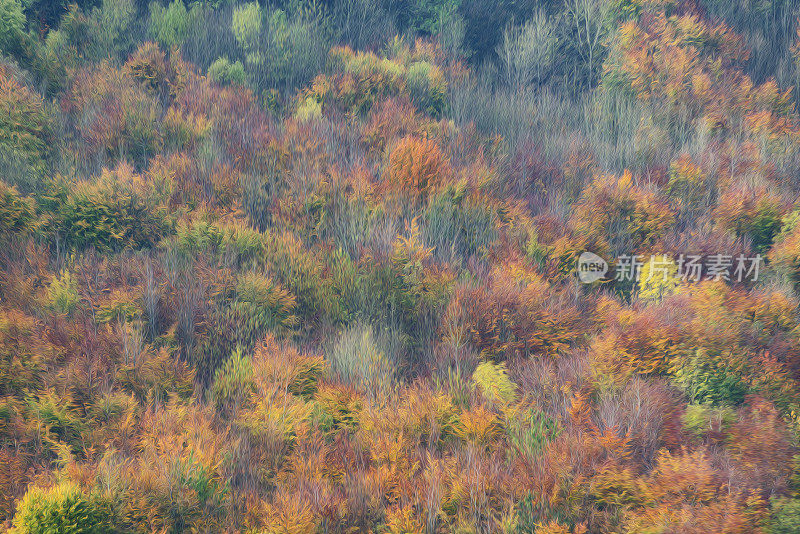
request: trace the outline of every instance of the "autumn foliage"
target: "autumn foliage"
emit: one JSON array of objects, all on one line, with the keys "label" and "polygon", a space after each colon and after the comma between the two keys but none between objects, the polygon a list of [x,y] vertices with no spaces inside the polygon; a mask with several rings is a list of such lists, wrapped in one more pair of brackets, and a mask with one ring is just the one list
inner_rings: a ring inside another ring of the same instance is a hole
[{"label": "autumn foliage", "polygon": [[[318,3],[164,2],[140,9],[129,0],[84,1],[53,14],[37,2],[0,1],[0,529],[15,533],[426,533],[782,533],[800,530],[800,315],[800,117],[795,108],[800,51],[788,7],[767,1],[746,23],[716,2],[570,2],[533,12],[524,3],[458,2]],[[772,65],[763,62],[766,37],[749,31],[754,20],[776,25],[792,43]],[[691,274],[689,257],[714,257],[730,269]],[[508,82],[511,64],[536,72],[536,83]],[[591,251],[593,271],[580,271]],[[733,271],[747,257],[749,270]]]}]

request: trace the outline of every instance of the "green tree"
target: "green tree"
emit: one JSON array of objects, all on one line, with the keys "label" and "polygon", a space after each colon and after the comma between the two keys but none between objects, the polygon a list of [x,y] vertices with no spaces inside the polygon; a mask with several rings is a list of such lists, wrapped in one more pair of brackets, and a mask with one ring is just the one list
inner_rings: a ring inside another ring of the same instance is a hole
[{"label": "green tree", "polygon": [[16,51],[26,23],[26,20],[20,0],[0,0],[0,52],[8,54]]}]

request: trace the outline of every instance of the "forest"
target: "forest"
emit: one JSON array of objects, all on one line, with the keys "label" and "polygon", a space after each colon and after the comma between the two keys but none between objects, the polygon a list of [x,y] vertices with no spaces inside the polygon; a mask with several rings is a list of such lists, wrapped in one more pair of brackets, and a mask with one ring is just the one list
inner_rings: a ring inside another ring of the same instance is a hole
[{"label": "forest", "polygon": [[800,534],[800,0],[76,0],[0,0],[0,531],[16,534],[484,534]]}]

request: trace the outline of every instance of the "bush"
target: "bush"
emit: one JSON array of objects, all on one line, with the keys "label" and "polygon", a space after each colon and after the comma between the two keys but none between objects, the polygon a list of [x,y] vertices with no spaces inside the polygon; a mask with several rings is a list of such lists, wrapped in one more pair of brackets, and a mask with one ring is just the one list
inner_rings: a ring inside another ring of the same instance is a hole
[{"label": "bush", "polygon": [[783,219],[783,227],[781,231],[775,239],[775,243],[768,254],[768,258],[777,271],[798,287],[800,287],[800,226],[798,226],[798,213],[794,213]]},{"label": "bush", "polygon": [[768,534],[790,534],[800,531],[800,499],[774,498],[772,502],[772,514],[769,521],[767,530]]},{"label": "bush", "polygon": [[45,371],[50,360],[54,358],[55,352],[54,348],[44,341],[41,330],[36,327],[36,320],[16,311],[5,312],[0,310],[0,395],[20,395],[29,388],[34,388],[40,385],[40,375]]},{"label": "bush", "polygon": [[254,385],[253,378],[253,365],[250,357],[245,355],[241,347],[237,347],[226,362],[220,368],[216,370],[209,394],[214,403],[221,408],[227,408],[235,412],[249,396]]},{"label": "bush", "polygon": [[306,97],[301,103],[296,111],[295,116],[299,121],[304,122],[321,119],[322,115],[322,104],[313,97]]},{"label": "bush", "polygon": [[21,35],[23,34],[26,20],[20,0],[0,0],[0,53],[9,54],[16,52],[19,46]]},{"label": "bush", "polygon": [[125,64],[125,72],[138,82],[143,85],[147,92],[158,97],[160,101],[165,104],[179,95],[186,85],[189,74],[187,66],[176,53],[170,53],[168,57],[156,44],[149,42],[141,45]]},{"label": "bush", "polygon": [[154,206],[135,192],[121,187],[102,185],[84,185],[76,187],[54,215],[53,226],[54,232],[66,247],[80,249],[91,247],[102,250],[119,250],[125,248],[136,249],[153,246],[163,237],[172,232],[172,226],[160,208]]},{"label": "bush", "polygon": [[[45,174],[53,152],[52,121],[45,108],[41,97],[20,83],[16,78],[10,66],[0,63],[0,171],[4,171],[3,178],[12,185],[17,185],[24,192],[32,191]],[[10,172],[12,165],[17,172]]]},{"label": "bush", "polygon": [[187,10],[183,0],[175,0],[166,7],[157,2],[152,2],[149,7],[150,13],[149,29],[150,35],[154,38],[163,46],[168,49],[181,46],[187,38],[188,34],[199,22],[202,8],[200,3],[193,3],[191,9]]},{"label": "bush", "polygon": [[0,233],[3,237],[0,240],[2,242],[13,234],[19,233],[28,230],[35,219],[34,203],[31,200],[21,197],[13,187],[8,187],[0,181]]},{"label": "bush", "polygon": [[402,0],[391,3],[400,30],[429,35],[436,35],[441,28],[444,13],[445,17],[453,15],[461,2],[455,0]]},{"label": "bush", "polygon": [[329,32],[321,15],[315,9],[296,9],[288,12],[281,9],[262,10],[257,2],[235,7],[232,23],[233,34],[245,54],[246,64],[253,74],[256,84],[260,87],[278,88],[283,94],[305,84],[324,67],[326,53],[329,49]]},{"label": "bush", "polygon": [[47,447],[60,453],[65,444],[69,446],[67,449],[71,455],[80,450],[83,444],[84,432],[87,427],[80,410],[71,397],[61,395],[52,389],[40,390],[33,396],[29,396],[27,400],[29,417],[42,429],[42,440]]},{"label": "bush", "polygon": [[576,228],[581,234],[591,236],[596,240],[609,240],[613,254],[633,254],[653,245],[675,223],[675,217],[666,200],[653,191],[633,185],[631,171],[625,171],[622,177],[610,176],[598,176],[586,189],[574,209]]},{"label": "bush", "polygon": [[699,208],[702,200],[708,195],[707,190],[714,185],[708,183],[707,177],[701,168],[697,165],[687,156],[682,156],[670,164],[667,187],[666,189],[669,196],[677,199],[683,205],[684,209],[694,210]]},{"label": "bush", "polygon": [[248,350],[254,346],[256,342],[270,332],[280,336],[288,335],[297,324],[297,318],[294,314],[296,303],[295,296],[268,277],[255,273],[245,273],[239,277],[236,285],[234,301],[230,304],[230,312],[237,330],[236,341]]},{"label": "bush", "polygon": [[142,46],[126,65],[125,69],[118,69],[106,61],[97,66],[83,69],[76,73],[64,101],[69,125],[75,129],[81,142],[77,151],[78,161],[93,171],[103,165],[113,166],[110,162],[126,159],[138,168],[144,167],[150,157],[163,148],[163,134],[161,130],[162,102],[155,97],[167,99],[179,85],[172,84],[178,80],[169,76],[169,70],[159,69],[164,58],[155,45],[151,43]]},{"label": "bush", "polygon": [[521,454],[534,459],[543,453],[548,444],[558,436],[560,432],[558,422],[536,408],[516,408],[508,411],[506,418],[507,419],[506,428],[510,444]]},{"label": "bush", "polygon": [[479,364],[472,375],[472,381],[485,398],[492,402],[506,405],[512,403],[516,398],[516,384],[513,383],[508,376],[506,367],[504,363],[498,364],[494,364],[491,362],[486,361]]},{"label": "bush", "polygon": [[701,403],[736,405],[742,403],[749,390],[743,376],[743,368],[742,358],[730,353],[719,353],[702,348],[697,348],[688,354],[679,356],[674,359],[670,368],[677,386],[684,390],[687,396],[692,402]]},{"label": "bush", "polygon": [[92,44],[95,48],[94,55],[99,58],[108,55],[115,56],[128,53],[134,42],[132,34],[136,15],[136,0],[103,0],[102,5],[91,12],[90,19],[90,26],[93,42]]},{"label": "bush", "polygon": [[639,298],[646,300],[652,300],[657,301],[674,292],[678,284],[678,265],[671,259],[664,255],[660,256],[652,256],[650,261],[645,262],[641,268],[640,277],[638,282],[639,294]]},{"label": "bush", "polygon": [[714,211],[714,217],[718,224],[726,230],[733,232],[737,237],[747,237],[753,250],[758,253],[764,253],[770,248],[776,235],[780,232],[785,212],[780,198],[773,195],[766,191],[737,191],[731,190],[725,192]]},{"label": "bush", "polygon": [[324,372],[327,368],[324,358],[318,355],[302,353],[289,342],[278,343],[273,337],[268,336],[266,340],[257,346],[252,357],[254,372],[254,378],[258,391],[263,391],[279,385],[293,395],[306,398],[313,397],[317,391]]},{"label": "bush", "polygon": [[418,198],[424,197],[444,179],[449,172],[449,163],[435,141],[431,139],[408,136],[401,140],[389,156],[387,172],[388,182],[404,191],[412,192]]},{"label": "bush", "polygon": [[507,83],[515,88],[519,88],[532,82],[539,84],[543,83],[552,71],[556,57],[556,52],[559,41],[557,23],[547,16],[545,11],[540,9],[532,18],[520,26],[508,26],[503,35],[503,41],[497,51],[505,73]]},{"label": "bush", "polygon": [[342,332],[328,355],[332,372],[342,381],[360,388],[370,395],[378,395],[388,393],[394,385],[397,362],[397,342],[390,337],[385,335],[376,340],[372,327],[366,326],[355,326]]},{"label": "bush", "polygon": [[418,61],[410,64],[406,75],[409,92],[412,102],[422,111],[437,116],[441,114],[444,109],[446,101],[447,84],[443,74],[438,67],[426,61]]},{"label": "bush", "polygon": [[245,51],[248,55],[248,62],[253,63],[260,63],[260,59],[257,54],[258,41],[259,36],[262,32],[262,15],[260,5],[256,2],[240,5],[234,9],[232,17],[232,31],[238,43]]},{"label": "bush", "polygon": [[58,313],[69,315],[75,310],[80,299],[80,296],[77,290],[77,284],[68,270],[64,270],[60,276],[54,277],[48,289],[48,298],[50,307]]},{"label": "bush", "polygon": [[20,502],[13,522],[16,534],[98,534],[111,531],[105,523],[103,513],[100,507],[83,493],[75,484],[65,482],[46,490],[36,487],[29,490]]},{"label": "bush", "polygon": [[208,68],[207,75],[212,81],[221,85],[245,85],[246,81],[246,76],[244,67],[240,61],[230,62],[225,56],[214,61]]},{"label": "bush", "polygon": [[330,59],[334,66],[339,68],[342,72],[331,79],[323,77],[317,79],[312,89],[323,102],[329,99],[334,100],[348,110],[359,114],[368,112],[379,99],[399,94],[404,87],[404,66],[396,61],[380,57],[370,52],[355,52],[348,47],[335,47],[330,52]]},{"label": "bush", "polygon": [[325,264],[320,257],[305,248],[301,240],[288,233],[280,234],[272,232],[265,235],[263,259],[269,271],[297,297],[297,312],[305,328],[310,328],[323,318],[334,325],[346,319],[341,298],[334,287],[333,281],[326,273]]},{"label": "bush", "polygon": [[95,319],[98,324],[111,324],[130,323],[143,315],[138,299],[138,295],[134,295],[127,291],[116,289],[111,292],[107,299],[103,299],[97,307],[95,314]]},{"label": "bush", "polygon": [[466,259],[473,255],[487,254],[490,246],[498,237],[496,214],[491,205],[486,205],[481,197],[470,195],[463,182],[453,186],[449,186],[444,190],[432,196],[424,214],[423,234],[427,243],[436,247],[435,254],[442,259],[452,260],[451,254]]},{"label": "bush", "polygon": [[687,406],[682,418],[684,429],[690,434],[696,438],[701,438],[708,432],[712,430],[719,432],[726,432],[733,423],[736,422],[736,413],[732,408],[725,406],[715,408],[711,406],[699,404],[691,404]]}]

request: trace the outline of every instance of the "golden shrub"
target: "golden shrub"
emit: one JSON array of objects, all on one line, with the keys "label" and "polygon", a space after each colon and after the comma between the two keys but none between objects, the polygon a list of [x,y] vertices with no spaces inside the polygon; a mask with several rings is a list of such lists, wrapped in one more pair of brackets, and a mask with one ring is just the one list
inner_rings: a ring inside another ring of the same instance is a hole
[{"label": "golden shrub", "polygon": [[400,141],[390,154],[387,171],[389,183],[394,186],[421,196],[425,195],[442,182],[449,172],[449,162],[435,141],[427,137],[407,136]]}]

